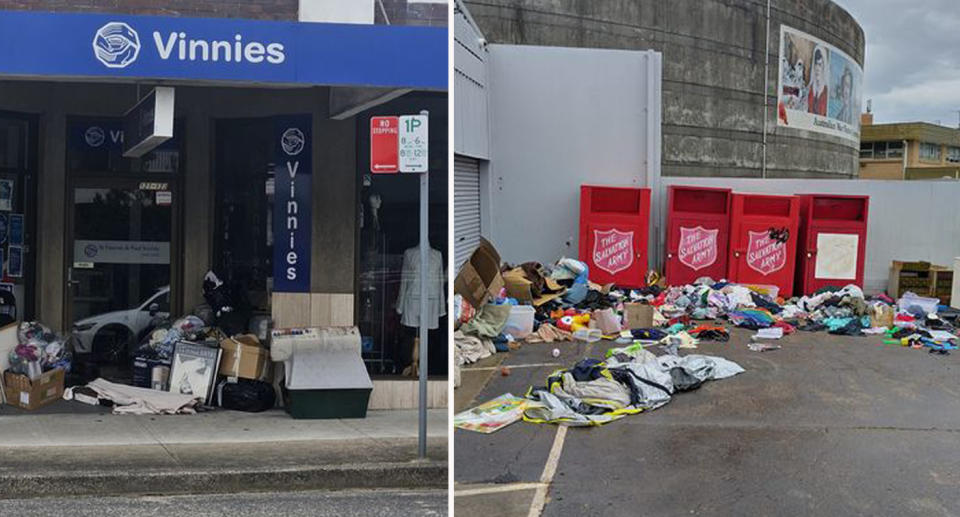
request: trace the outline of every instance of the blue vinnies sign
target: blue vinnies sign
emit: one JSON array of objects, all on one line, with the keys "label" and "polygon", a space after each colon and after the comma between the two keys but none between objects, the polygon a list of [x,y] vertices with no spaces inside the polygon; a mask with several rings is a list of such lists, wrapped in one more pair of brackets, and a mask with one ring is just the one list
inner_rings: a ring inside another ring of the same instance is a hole
[{"label": "blue vinnies sign", "polygon": [[273,263],[273,292],[310,292],[312,212],[312,173],[312,128],[310,115],[291,115],[274,117],[275,156],[274,160]]},{"label": "blue vinnies sign", "polygon": [[417,88],[443,90],[447,88],[448,41],[446,28],[258,21],[253,20],[142,16],[114,14],[76,14],[17,11],[0,11],[0,74],[19,77],[54,76],[65,78],[110,78],[256,82],[263,83]]}]

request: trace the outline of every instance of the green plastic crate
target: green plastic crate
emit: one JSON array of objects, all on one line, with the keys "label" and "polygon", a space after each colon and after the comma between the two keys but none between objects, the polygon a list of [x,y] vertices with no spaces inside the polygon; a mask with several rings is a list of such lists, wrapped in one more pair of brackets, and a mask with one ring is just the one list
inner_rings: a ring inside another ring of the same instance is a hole
[{"label": "green plastic crate", "polygon": [[369,400],[372,389],[367,388],[363,389],[284,390],[284,404],[287,412],[295,419],[329,419],[352,418],[365,418]]}]

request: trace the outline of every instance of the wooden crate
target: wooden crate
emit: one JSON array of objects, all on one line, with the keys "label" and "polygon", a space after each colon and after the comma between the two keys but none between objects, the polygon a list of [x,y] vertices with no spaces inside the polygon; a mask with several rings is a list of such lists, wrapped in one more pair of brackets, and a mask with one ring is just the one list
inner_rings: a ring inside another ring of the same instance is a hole
[{"label": "wooden crate", "polygon": [[941,304],[950,306],[951,302],[951,297],[954,273],[951,268],[940,266],[931,266],[931,277],[932,275],[931,284],[930,296],[940,299]]},{"label": "wooden crate", "polygon": [[893,261],[891,267],[887,291],[888,296],[895,299],[900,298],[904,292],[911,291],[922,296],[927,296],[930,292],[932,280],[930,270],[931,264],[926,262],[911,262]]},{"label": "wooden crate", "polygon": [[938,298],[943,305],[950,305],[953,276],[953,268],[935,265],[925,262],[909,262],[893,261],[888,282],[887,294],[894,299],[900,298],[905,292],[910,291],[920,296]]}]

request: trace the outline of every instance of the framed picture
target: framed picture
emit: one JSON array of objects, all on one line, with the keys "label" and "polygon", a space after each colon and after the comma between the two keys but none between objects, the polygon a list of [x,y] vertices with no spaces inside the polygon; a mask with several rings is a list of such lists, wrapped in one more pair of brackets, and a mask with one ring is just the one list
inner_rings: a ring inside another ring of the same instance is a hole
[{"label": "framed picture", "polygon": [[21,278],[23,275],[23,247],[11,245],[8,248],[8,256],[7,272],[10,277],[17,278]]},{"label": "framed picture", "polygon": [[23,214],[11,214],[9,217],[9,236],[10,244],[15,245],[22,245],[24,242],[24,219]]},{"label": "framed picture", "polygon": [[174,393],[194,395],[206,405],[210,405],[220,360],[221,349],[208,347],[203,345],[184,341],[180,341],[176,344],[170,372],[169,385],[169,391]]},{"label": "framed picture", "polygon": [[13,208],[14,180],[0,180],[0,211],[11,211]]}]

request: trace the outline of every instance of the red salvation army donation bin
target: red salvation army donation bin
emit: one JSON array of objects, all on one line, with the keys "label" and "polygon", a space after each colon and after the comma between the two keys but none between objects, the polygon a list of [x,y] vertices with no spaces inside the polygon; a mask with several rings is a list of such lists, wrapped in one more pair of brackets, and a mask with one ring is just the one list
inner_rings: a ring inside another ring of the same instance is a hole
[{"label": "red salvation army donation bin", "polygon": [[696,279],[706,276],[718,281],[726,276],[732,189],[688,186],[669,186],[668,191],[668,211],[665,274],[668,285],[684,285],[693,283]]},{"label": "red salvation army donation bin", "polygon": [[790,297],[793,292],[799,209],[799,199],[794,196],[734,193],[732,198],[730,246],[728,262],[728,279],[733,282],[754,285],[772,285],[779,288],[779,296]]},{"label": "red salvation army donation bin", "polygon": [[613,283],[625,287],[642,287],[647,269],[647,252],[651,189],[645,188],[592,186],[583,184],[580,195],[579,259],[589,265],[589,280],[599,284]]},{"label": "red salvation army donation bin", "polygon": [[865,258],[865,249],[869,201],[869,196],[861,196],[822,194],[800,194],[800,215],[797,281],[800,294],[808,295],[826,286],[842,287],[851,283],[862,287]]}]

